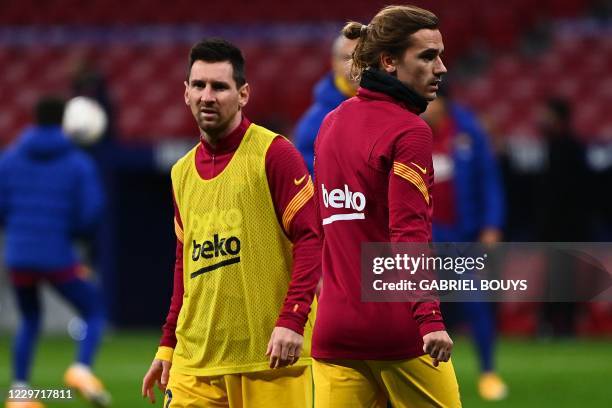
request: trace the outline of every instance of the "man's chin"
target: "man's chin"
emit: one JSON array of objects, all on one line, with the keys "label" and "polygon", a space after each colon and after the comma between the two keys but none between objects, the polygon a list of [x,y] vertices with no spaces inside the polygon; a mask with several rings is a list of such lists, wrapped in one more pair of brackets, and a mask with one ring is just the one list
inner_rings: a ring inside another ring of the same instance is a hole
[{"label": "man's chin", "polygon": [[208,133],[213,133],[215,132],[219,129],[220,125],[218,122],[202,121],[201,120],[198,124],[200,129],[205,132]]},{"label": "man's chin", "polygon": [[437,98],[437,92],[429,92],[425,94],[424,97],[428,102],[431,102]]}]

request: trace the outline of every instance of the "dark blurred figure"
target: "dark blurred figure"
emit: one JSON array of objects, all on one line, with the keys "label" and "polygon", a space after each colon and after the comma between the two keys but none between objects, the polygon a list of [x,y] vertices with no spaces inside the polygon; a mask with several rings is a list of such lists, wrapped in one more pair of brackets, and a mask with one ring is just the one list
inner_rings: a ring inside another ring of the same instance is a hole
[{"label": "dark blurred figure", "polygon": [[[590,200],[589,177],[586,161],[585,147],[579,140],[573,129],[571,107],[567,101],[559,98],[552,98],[541,108],[538,126],[547,146],[546,163],[538,184],[539,197],[536,201],[537,239],[542,242],[580,242],[589,240],[589,221],[587,204]],[[574,334],[576,309],[576,304],[569,302],[548,302],[543,305],[542,316],[542,330],[544,335],[568,336]],[[575,263],[572,258],[563,254],[558,254],[550,259],[548,278],[548,291],[551,300],[561,297],[570,299],[575,283]]]},{"label": "dark blurred figure", "polygon": [[[63,132],[61,127],[65,104],[63,99],[47,97],[40,100],[35,108],[36,124],[26,130],[0,157],[0,224],[5,230],[5,258],[21,316],[20,324],[13,343],[13,388],[27,388],[36,344],[39,336],[42,314],[40,296],[41,284],[47,283],[79,312],[86,325],[83,338],[79,340],[77,358],[65,373],[65,384],[81,391],[86,397],[104,405],[110,400],[108,394],[90,370],[103,333],[104,319],[99,288],[87,279],[73,244],[75,239],[89,233],[98,221],[104,204],[104,197],[94,162],[75,147]],[[7,401],[6,407],[40,408],[42,404],[36,401],[25,402]]]},{"label": "dark blurred figure", "polygon": [[90,145],[79,146],[93,158],[100,172],[100,178],[107,197],[107,204],[100,215],[101,219],[86,246],[86,256],[88,263],[98,274],[103,291],[104,297],[102,305],[111,321],[115,319],[117,304],[114,300],[116,293],[117,250],[116,246],[117,236],[116,225],[117,181],[115,165],[123,160],[117,145],[115,116],[112,103],[105,78],[92,61],[86,57],[82,56],[73,62],[71,84],[73,97],[80,96],[88,97],[99,103],[106,113],[108,121],[106,129],[98,141]]},{"label": "dark blurred figure", "polygon": [[108,124],[105,132],[101,139],[102,143],[111,140],[116,137],[115,120],[113,107],[104,76],[99,72],[91,62],[86,59],[77,60],[73,69],[72,78],[72,91],[75,96],[85,96],[96,100],[104,109],[107,115],[108,120]]},{"label": "dark blurred figure", "polygon": [[[448,85],[443,85],[438,93],[438,98],[430,103],[423,117],[433,130],[433,149],[434,183],[432,190],[434,198],[433,229],[433,238],[435,242],[480,242],[484,244],[495,244],[501,240],[505,209],[503,189],[499,170],[487,136],[473,113],[450,98]],[[507,386],[495,371],[494,356],[496,324],[493,306],[489,303],[472,301],[474,302],[453,303],[451,308],[447,306],[443,311],[446,316],[468,321],[480,364],[481,374],[478,383],[478,390],[481,397],[486,400],[500,400],[506,397],[508,392]]]},{"label": "dark blurred figure", "polygon": [[579,242],[588,240],[589,235],[589,224],[586,211],[586,205],[590,199],[588,185],[588,172],[586,161],[585,147],[580,141],[572,127],[572,121],[571,108],[568,102],[562,99],[554,98],[548,101],[541,110],[538,125],[547,147],[546,163],[540,177],[537,218],[537,235],[539,240],[545,242]]},{"label": "dark blurred figure", "polygon": [[[122,112],[116,105],[104,71],[97,66],[94,59],[84,55],[72,65],[72,96],[87,96],[101,104],[107,113],[108,121],[107,130],[99,142],[84,148],[97,163],[108,200],[101,222],[96,230],[91,253],[92,262],[104,289],[105,300],[104,304],[108,311],[109,319],[116,326],[157,324],[155,308],[161,313],[168,308],[164,300],[144,307],[133,299],[134,287],[142,288],[143,283],[142,274],[129,273],[134,270],[145,270],[163,277],[166,270],[162,265],[170,263],[175,251],[167,250],[168,241],[160,240],[150,242],[140,239],[143,229],[155,236],[169,236],[165,223],[142,221],[149,219],[160,219],[172,211],[172,202],[167,196],[169,178],[166,171],[156,165],[156,143],[138,144],[123,141],[119,123]],[[152,285],[147,291],[157,291],[160,299],[167,299],[165,288]],[[155,257],[134,257],[133,253],[154,252]],[[148,206],[137,205],[145,198],[155,197]]]}]

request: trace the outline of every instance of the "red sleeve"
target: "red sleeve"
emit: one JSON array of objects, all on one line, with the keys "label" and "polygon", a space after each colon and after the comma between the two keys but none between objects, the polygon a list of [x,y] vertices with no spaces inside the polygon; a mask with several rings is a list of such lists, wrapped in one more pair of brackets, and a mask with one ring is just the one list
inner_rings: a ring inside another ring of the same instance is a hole
[{"label": "red sleeve", "polygon": [[293,261],[291,279],[286,297],[278,319],[276,325],[282,327],[288,328],[302,335],[307,320],[317,284],[321,275],[321,249],[320,228],[315,215],[314,201],[312,197],[314,190],[307,168],[300,154],[288,140],[278,137],[273,141],[266,155],[266,173],[278,221],[293,244]]},{"label": "red sleeve", "polygon": [[[389,178],[388,200],[389,204],[389,229],[392,242],[431,242],[431,222],[433,207],[433,199],[430,194],[433,181],[432,142],[432,134],[430,129],[426,124],[422,123],[401,135],[396,141],[392,155],[393,166]],[[422,336],[428,333],[445,329],[438,301],[434,302],[416,302],[412,304],[413,316],[418,325]]]},{"label": "red sleeve", "polygon": [[[162,336],[160,342],[160,346],[165,346],[175,348],[177,341],[175,332],[179,313],[181,309],[182,305],[184,289],[183,278],[183,243],[177,233],[176,258],[174,269],[173,290],[169,311],[165,323],[162,328]],[[175,200],[174,202],[175,224],[175,228],[179,228],[182,232],[183,226],[179,211]]]},{"label": "red sleeve", "polygon": [[430,193],[433,182],[432,147],[432,137],[431,130],[425,124],[414,129],[414,128],[399,137],[395,143],[392,155],[392,167],[389,182],[388,196],[389,204],[389,229],[392,242],[431,242],[431,220],[433,205]]}]

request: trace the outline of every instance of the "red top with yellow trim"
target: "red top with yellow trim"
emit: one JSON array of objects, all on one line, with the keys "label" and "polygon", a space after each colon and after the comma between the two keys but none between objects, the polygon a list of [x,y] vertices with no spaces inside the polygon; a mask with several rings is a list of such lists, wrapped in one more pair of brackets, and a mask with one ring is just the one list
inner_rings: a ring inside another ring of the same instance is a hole
[{"label": "red top with yellow trim", "polygon": [[[310,180],[306,166],[299,153],[291,143],[282,137],[276,137],[268,149],[265,160],[265,169],[276,216],[285,233],[293,245],[293,260],[291,278],[288,291],[276,324],[302,334],[307,319],[315,288],[320,277],[320,257],[321,243],[319,234],[320,228],[316,220]],[[244,116],[239,126],[213,147],[202,138],[195,156],[196,169],[202,179],[209,180],[220,174],[227,166],[241,142],[251,122]],[[170,308],[164,325],[160,345],[174,348],[176,344],[176,337],[175,333],[178,316],[181,309],[184,291],[183,276],[183,243],[181,238],[183,226],[181,216],[175,204],[175,225],[177,233],[176,261],[174,271],[174,285]]]},{"label": "red top with yellow trim", "polygon": [[412,358],[424,354],[422,336],[430,332],[445,330],[438,303],[370,303],[361,301],[361,279],[360,262],[361,244],[369,242],[431,242],[432,199],[430,192],[433,181],[432,148],[432,133],[426,123],[402,103],[382,93],[360,88],[357,96],[344,102],[327,116],[322,125],[315,144],[315,197],[323,229],[323,283],[313,337],[312,354],[314,358],[391,360]]}]

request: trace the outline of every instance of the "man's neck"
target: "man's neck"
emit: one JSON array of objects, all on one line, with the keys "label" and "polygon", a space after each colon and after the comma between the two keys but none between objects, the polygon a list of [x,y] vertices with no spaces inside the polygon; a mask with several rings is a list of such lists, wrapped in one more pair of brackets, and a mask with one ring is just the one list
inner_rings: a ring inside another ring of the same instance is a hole
[{"label": "man's neck", "polygon": [[226,137],[234,131],[240,124],[242,120],[242,115],[239,111],[234,117],[226,128],[222,130],[218,133],[213,133],[202,131],[201,136],[213,149],[217,147],[221,140]]}]

